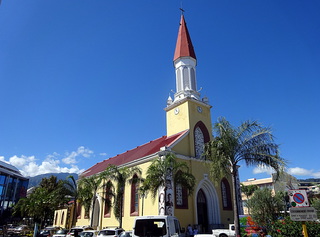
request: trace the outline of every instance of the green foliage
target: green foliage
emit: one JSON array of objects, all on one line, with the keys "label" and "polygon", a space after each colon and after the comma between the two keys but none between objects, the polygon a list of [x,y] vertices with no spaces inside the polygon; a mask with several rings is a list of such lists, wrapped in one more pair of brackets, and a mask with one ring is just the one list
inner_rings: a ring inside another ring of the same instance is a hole
[{"label": "green foliage", "polygon": [[154,160],[147,170],[145,182],[141,188],[145,191],[150,191],[153,199],[157,196],[158,191],[160,187],[165,187],[167,178],[172,175],[174,182],[179,184],[188,190],[188,194],[192,194],[195,184],[195,177],[190,173],[188,165],[184,162],[177,161],[175,155],[170,153],[164,157],[160,157]]},{"label": "green foliage", "polygon": [[53,216],[55,209],[67,202],[66,195],[66,191],[63,186],[63,181],[57,181],[57,178],[54,176],[52,176],[48,178],[43,178],[38,187],[26,198],[20,199],[18,203],[14,206],[14,210],[13,215],[20,215],[24,217],[32,217],[37,222],[43,223],[45,219],[53,219]]},{"label": "green foliage", "polygon": [[79,201],[83,206],[85,210],[86,215],[88,215],[91,207],[92,207],[92,213],[94,213],[94,210],[96,198],[96,194],[99,188],[102,187],[103,179],[104,178],[100,175],[93,175],[88,177],[82,178],[78,181],[78,197]]},{"label": "green foliage", "polygon": [[[282,212],[285,208],[285,204],[284,199],[286,194],[283,192],[279,192],[275,194],[277,195],[272,195],[271,190],[267,189],[260,189],[256,191],[255,190],[254,194],[248,202],[248,203],[252,209],[251,216],[254,222],[261,226],[265,227],[268,233],[273,237],[302,237],[302,222],[294,221],[291,220],[290,217]],[[320,237],[320,222],[306,222],[307,229],[309,237]]]},{"label": "green foliage", "polygon": [[[105,171],[101,173],[101,177],[102,177],[107,180],[108,179],[114,181],[116,184],[115,191],[113,194],[114,198],[115,196],[114,205],[114,213],[116,217],[119,221],[120,227],[122,227],[122,211],[123,207],[124,191],[126,183],[134,183],[138,184],[144,180],[141,177],[141,169],[137,167],[127,168],[129,167],[122,167],[120,168],[114,165],[110,165]],[[108,188],[106,189],[110,190],[112,189]]]},{"label": "green foliage", "polygon": [[[302,222],[294,221],[291,220],[289,216],[287,216],[283,219],[274,221],[269,225],[268,226],[268,233],[273,237],[293,237],[291,236],[297,237],[301,237],[303,236],[302,231]],[[310,237],[320,237],[320,223],[316,222],[306,222],[307,229],[308,235]]]},{"label": "green foliage", "polygon": [[262,125],[255,121],[245,121],[238,127],[234,127],[224,118],[219,118],[218,122],[214,124],[214,138],[206,145],[205,156],[210,160],[215,162],[210,163],[211,170],[211,174],[216,180],[220,180],[223,177],[236,171],[235,166],[241,161],[245,162],[246,165],[251,166],[259,166],[259,165],[271,167],[279,174],[283,169],[286,163],[284,159],[279,156],[279,146],[274,143],[274,138],[271,132],[271,129],[263,127]]},{"label": "green foliage", "polygon": [[311,206],[315,208],[317,211],[317,216],[320,220],[320,199],[318,198],[314,198],[312,199],[311,200]]},{"label": "green foliage", "polygon": [[74,205],[72,218],[71,223],[72,221],[72,226],[74,226],[76,225],[77,215],[77,204],[78,196],[79,196],[77,183],[73,175],[68,175],[70,176],[67,176],[66,180],[63,180],[63,186],[66,191],[66,195],[70,196],[70,198],[74,200]]},{"label": "green foliage", "polygon": [[240,226],[241,226],[240,230],[241,236],[245,236],[246,234],[245,227],[246,229],[247,221],[247,217],[244,217],[240,218]]},{"label": "green foliage", "polygon": [[241,190],[246,196],[248,200],[259,187],[256,185],[245,185],[241,184]]},{"label": "green foliage", "polygon": [[278,192],[274,195],[273,195],[271,190],[266,188],[264,189],[260,189],[256,190],[250,200],[248,200],[247,204],[251,211],[251,215],[254,221],[260,226],[266,226],[278,219],[282,214],[285,209],[284,194],[283,192]]},{"label": "green foliage", "polygon": [[[259,187],[256,185],[250,185],[244,186],[246,185],[241,184],[241,192],[243,192],[246,196],[247,198],[247,202],[253,194]],[[251,213],[250,208],[247,204],[246,207],[248,208],[248,212],[249,214]]]}]

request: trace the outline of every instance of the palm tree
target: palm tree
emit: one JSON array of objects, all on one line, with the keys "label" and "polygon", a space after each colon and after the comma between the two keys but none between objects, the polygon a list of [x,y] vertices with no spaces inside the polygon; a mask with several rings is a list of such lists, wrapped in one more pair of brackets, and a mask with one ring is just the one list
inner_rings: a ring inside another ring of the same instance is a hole
[{"label": "palm tree", "polygon": [[273,168],[278,176],[286,164],[285,160],[279,156],[279,145],[274,143],[274,138],[271,132],[270,128],[266,128],[255,121],[248,121],[244,122],[238,127],[234,127],[224,118],[219,118],[215,124],[213,130],[215,134],[214,139],[206,144],[204,155],[208,160],[213,161],[209,163],[211,176],[217,181],[221,179],[222,177],[231,175],[232,179],[234,215],[234,219],[236,231],[236,236],[240,236],[240,231],[238,203],[238,196],[239,194],[237,188],[239,185],[237,181],[238,173],[238,168],[241,163],[244,163],[248,166],[260,166]]},{"label": "palm tree", "polygon": [[155,199],[158,193],[158,190],[165,187],[169,176],[172,176],[173,182],[180,185],[187,190],[189,196],[192,194],[195,184],[195,177],[190,173],[188,165],[184,162],[180,162],[176,160],[176,156],[172,153],[168,153],[165,157],[159,157],[158,159],[154,159],[151,164],[147,170],[146,174],[146,178],[142,188],[145,191],[150,191],[153,199]]},{"label": "palm tree", "polygon": [[144,180],[141,178],[141,169],[137,167],[127,168],[129,167],[122,167],[120,168],[114,165],[109,165],[105,171],[101,173],[101,176],[105,177],[105,179],[109,179],[115,182],[116,184],[116,189],[114,194],[115,198],[114,211],[115,215],[119,221],[119,227],[122,228],[122,213],[123,205],[124,191],[125,185],[127,182],[131,184],[136,183],[134,184],[139,184],[139,183]]},{"label": "palm tree", "polygon": [[78,188],[77,183],[75,179],[72,175],[69,175],[66,180],[63,181],[63,185],[64,187],[67,191],[67,195],[70,195],[74,201],[74,206],[72,219],[71,223],[73,227],[74,226],[76,225],[77,215],[77,208],[78,192]]},{"label": "palm tree", "polygon": [[84,206],[85,212],[87,215],[89,212],[91,207],[92,212],[91,210],[90,226],[92,226],[93,222],[94,211],[96,199],[96,197],[98,189],[102,187],[102,185],[104,178],[102,175],[92,175],[92,176],[81,178],[78,183],[78,194],[80,203]]},{"label": "palm tree", "polygon": [[144,200],[146,197],[148,193],[148,188],[147,190],[146,186],[141,186],[138,191],[139,195],[142,199],[142,207],[141,214],[143,217],[144,209]]}]

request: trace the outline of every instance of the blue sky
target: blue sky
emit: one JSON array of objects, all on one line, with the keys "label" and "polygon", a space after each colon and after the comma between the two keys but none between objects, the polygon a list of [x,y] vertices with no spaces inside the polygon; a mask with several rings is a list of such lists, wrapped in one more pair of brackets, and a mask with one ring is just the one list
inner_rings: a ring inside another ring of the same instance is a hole
[{"label": "blue sky", "polygon": [[[281,144],[281,155],[289,161],[288,172],[299,178],[320,177],[319,155],[320,79],[320,1],[275,0],[263,1],[245,0],[241,1],[149,0],[126,1],[112,0],[2,0],[0,7],[0,160],[9,162],[21,170],[23,174],[32,176],[47,172],[80,172],[100,161],[162,136],[166,133],[164,108],[170,91],[175,89],[175,76],[172,62],[180,18],[181,3],[185,11],[185,17],[198,59],[197,74],[198,88],[203,87],[201,94],[208,97],[212,106],[213,123],[222,115],[236,125],[247,119],[260,121],[263,125],[272,127],[277,143]],[[239,179],[269,177],[268,171],[256,168],[246,168],[242,165]]]}]

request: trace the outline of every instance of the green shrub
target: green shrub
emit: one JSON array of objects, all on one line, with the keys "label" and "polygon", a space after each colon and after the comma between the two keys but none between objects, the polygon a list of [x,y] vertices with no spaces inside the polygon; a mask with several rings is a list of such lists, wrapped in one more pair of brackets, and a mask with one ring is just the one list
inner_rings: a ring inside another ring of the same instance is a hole
[{"label": "green shrub", "polygon": [[[291,236],[297,237],[301,237],[303,236],[302,231],[302,222],[294,221],[291,220],[289,216],[288,216],[284,218],[284,219],[273,222],[268,226],[268,234],[269,234],[273,237],[293,237]],[[320,223],[316,222],[306,222],[307,229],[308,235],[310,237],[320,237]]]}]

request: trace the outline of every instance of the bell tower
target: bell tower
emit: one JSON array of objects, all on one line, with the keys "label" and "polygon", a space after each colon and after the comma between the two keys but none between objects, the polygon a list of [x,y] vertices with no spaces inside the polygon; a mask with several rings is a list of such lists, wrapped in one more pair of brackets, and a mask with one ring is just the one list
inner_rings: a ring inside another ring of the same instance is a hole
[{"label": "bell tower", "polygon": [[185,20],[184,16],[182,13],[181,18],[173,61],[176,77],[176,91],[173,99],[169,96],[166,109],[167,137],[185,130],[189,130],[189,138],[187,144],[191,149],[186,149],[186,155],[190,156],[199,157],[203,151],[203,145],[211,139],[211,132],[212,128],[211,121],[211,117],[209,101],[206,97],[202,98],[197,88],[196,71],[197,59]]}]

